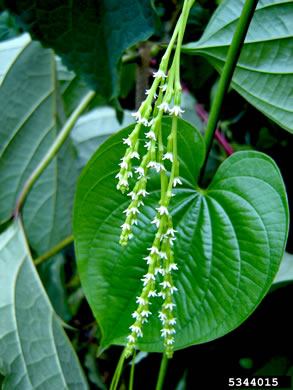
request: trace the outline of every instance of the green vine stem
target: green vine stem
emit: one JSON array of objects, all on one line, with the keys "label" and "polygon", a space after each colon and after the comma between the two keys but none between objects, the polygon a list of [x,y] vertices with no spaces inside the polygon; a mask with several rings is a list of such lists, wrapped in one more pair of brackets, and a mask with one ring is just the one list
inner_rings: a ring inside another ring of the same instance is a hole
[{"label": "green vine stem", "polygon": [[33,185],[39,177],[44,170],[52,160],[65,141],[71,130],[76,121],[82,113],[86,108],[95,95],[95,91],[90,91],[82,100],[75,110],[73,112],[61,130],[53,144],[44,157],[32,173],[26,182],[18,198],[13,215],[16,217],[19,215],[25,200],[31,189]]},{"label": "green vine stem", "polygon": [[122,371],[125,358],[125,347],[122,353],[121,353],[119,361],[116,367],[115,373],[114,373],[111,384],[109,390],[117,390],[119,383]]},{"label": "green vine stem", "polygon": [[136,355],[136,351],[135,349],[133,355],[132,359],[131,368],[129,384],[129,390],[133,390],[134,378],[135,363]]},{"label": "green vine stem", "polygon": [[37,265],[38,265],[42,263],[48,259],[55,255],[62,250],[67,246],[71,244],[74,240],[74,239],[73,235],[71,235],[67,237],[53,248],[35,260],[34,259],[34,264]]},{"label": "green vine stem", "polygon": [[224,98],[230,83],[243,45],[245,37],[258,2],[258,0],[246,0],[238,23],[233,38],[231,45],[228,51],[227,57],[216,94],[215,98],[213,102],[205,134],[206,150],[206,155],[204,164],[201,173],[200,182],[202,180],[211,146],[217,126]]},{"label": "green vine stem", "polygon": [[168,363],[168,359],[166,354],[164,353],[162,357],[158,379],[156,387],[156,390],[161,390],[163,386],[165,376],[167,368]]}]

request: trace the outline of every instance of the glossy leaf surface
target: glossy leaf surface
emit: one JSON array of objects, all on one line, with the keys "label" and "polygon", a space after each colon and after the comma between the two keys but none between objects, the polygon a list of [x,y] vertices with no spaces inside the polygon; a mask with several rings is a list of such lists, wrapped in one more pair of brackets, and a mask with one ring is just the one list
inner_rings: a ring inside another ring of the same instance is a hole
[{"label": "glossy leaf surface", "polygon": [[[176,261],[179,269],[174,276],[175,283],[179,290],[174,296],[176,304],[175,315],[177,321],[175,349],[212,340],[227,333],[244,321],[260,302],[269,288],[277,271],[283,252],[288,230],[288,214],[286,194],[280,173],[272,160],[265,155],[257,152],[237,152],[222,164],[208,188],[204,190],[198,188],[197,181],[204,156],[204,142],[199,132],[185,121],[180,120],[178,126],[178,147],[180,159],[180,174],[183,185],[175,189],[170,208],[177,233],[174,249]],[[77,259],[82,283],[86,296],[103,332],[103,347],[113,343],[124,344],[132,321],[131,314],[136,308],[135,297],[139,295],[142,285],[140,280],[146,272],[146,265],[142,258],[146,256],[155,232],[155,227],[151,222],[156,214],[155,208],[159,199],[159,178],[157,174],[152,175],[147,190],[151,193],[145,200],[145,206],[140,210],[138,227],[134,228],[134,237],[123,250],[119,244],[120,227],[124,219],[123,210],[128,206],[129,198],[117,191],[115,178],[119,161],[125,150],[122,140],[134,127],[130,126],[111,137],[101,146],[90,160],[82,173],[78,183],[74,211],[74,229]],[[159,319],[153,314],[144,329],[144,335],[138,348],[148,351],[163,351]],[[163,124],[163,136],[165,140],[170,130],[171,120],[165,117]],[[150,310],[155,313],[160,309],[160,298],[154,300]]]},{"label": "glossy leaf surface", "polygon": [[[293,3],[289,0],[260,0],[250,25],[232,80],[232,87],[244,97],[251,104],[288,131],[293,132],[293,97],[292,93],[293,83]],[[225,63],[228,51],[245,1],[223,0],[212,17],[203,35],[199,41],[185,45],[184,53],[203,55],[220,73]]]},{"label": "glossy leaf surface", "polygon": [[42,390],[49,389],[72,390],[87,390],[88,386],[74,351],[52,307],[44,290],[32,261],[22,229],[19,222],[14,221],[9,228],[0,235],[0,283],[1,287],[0,304],[0,369],[5,378],[2,388],[4,390]]}]

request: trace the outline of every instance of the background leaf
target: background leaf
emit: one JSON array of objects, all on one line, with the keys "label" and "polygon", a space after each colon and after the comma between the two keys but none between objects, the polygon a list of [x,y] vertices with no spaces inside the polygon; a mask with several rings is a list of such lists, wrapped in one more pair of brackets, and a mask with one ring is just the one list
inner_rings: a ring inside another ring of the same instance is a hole
[{"label": "background leaf", "polygon": [[[288,227],[288,214],[286,194],[280,174],[272,160],[263,154],[255,152],[240,152],[233,155],[222,164],[210,186],[204,190],[198,188],[197,179],[204,156],[204,142],[199,132],[185,121],[180,120],[178,126],[178,145],[182,186],[173,192],[177,195],[172,199],[171,207],[175,228],[178,232],[174,248],[179,269],[175,276],[175,283],[179,290],[175,295],[177,324],[175,349],[206,342],[223,335],[238,326],[257,306],[268,290],[277,271],[284,248]],[[117,191],[115,177],[119,161],[125,150],[122,140],[131,130],[133,126],[121,131],[110,138],[98,149],[85,168],[79,179],[74,208],[74,232],[78,266],[84,291],[103,333],[102,345],[106,346],[113,343],[123,344],[132,320],[131,313],[136,309],[135,298],[141,290],[141,278],[146,272],[145,262],[141,260],[147,253],[155,233],[155,228],[151,222],[156,214],[155,208],[159,199],[159,176],[153,174],[147,189],[150,193],[141,212],[139,226],[134,229],[134,237],[124,250],[118,244],[123,216],[122,211],[127,207],[128,198]],[[144,328],[144,336],[138,347],[146,351],[163,351],[159,321],[154,314]],[[171,118],[165,118],[163,122],[163,137],[165,141],[171,126]],[[154,300],[151,309],[155,314],[159,309],[159,300]]]},{"label": "background leaf", "polygon": [[[55,68],[55,58],[51,50],[41,48],[40,44],[36,42],[30,42],[27,35],[13,40],[0,43],[0,52],[2,47],[15,47],[15,51],[8,50],[4,79],[0,89],[0,104],[2,108],[0,119],[0,186],[1,190],[0,205],[0,222],[8,219],[12,213],[18,196],[24,184],[32,172],[43,157],[56,138],[60,124],[57,113],[58,107]],[[71,233],[72,206],[73,202],[72,195],[74,191],[78,173],[76,165],[74,151],[69,139],[41,176],[33,188],[26,201],[23,212],[24,224],[30,244],[36,252],[41,253],[46,251],[54,246]]]},{"label": "background leaf", "polygon": [[277,274],[274,280],[274,284],[282,283],[287,282],[292,282],[293,280],[293,255],[288,253],[289,252],[285,252]]},{"label": "background leaf", "polygon": [[[293,27],[292,23],[293,13],[293,3],[289,0],[260,0],[250,25],[232,81],[232,87],[244,97],[251,104],[288,131],[293,132],[293,96],[291,92],[293,85]],[[199,41],[185,45],[184,52],[191,54],[198,54],[204,56],[220,73],[225,63],[229,47],[245,1],[224,0],[213,15],[203,35]]]},{"label": "background leaf", "polygon": [[20,34],[19,28],[16,24],[14,18],[6,11],[2,11],[4,12],[0,12],[0,41],[3,41],[15,37]]},{"label": "background leaf", "polygon": [[1,371],[6,377],[2,386],[2,390],[73,389],[89,389],[74,351],[55,314],[40,281],[30,256],[26,241],[19,221],[15,221],[5,232],[0,235],[0,283],[1,287],[0,306],[0,357]]},{"label": "background leaf", "polygon": [[71,320],[71,315],[69,307],[67,300],[67,296],[65,282],[65,273],[64,266],[66,261],[65,257],[62,253],[58,253],[57,255],[47,260],[38,266],[38,272],[43,285],[47,293],[51,303],[57,315],[67,322]]},{"label": "background leaf", "polygon": [[28,34],[22,34],[21,36],[13,39],[11,39],[5,42],[0,42],[0,54],[1,58],[0,67],[0,87],[3,81],[3,80],[13,64],[13,63],[20,54],[30,42],[31,40]]},{"label": "background leaf", "polygon": [[115,110],[110,107],[101,107],[90,111],[79,118],[72,130],[71,135],[72,141],[77,150],[78,163],[79,167],[84,167],[90,158],[101,144],[111,135],[126,126],[134,122],[130,112],[125,109],[123,120],[121,124],[117,121]]},{"label": "background leaf", "polygon": [[63,59],[67,66],[74,69],[77,74],[82,74],[91,87],[109,99],[114,98],[118,93],[118,68],[120,64],[120,58],[124,50],[140,41],[146,40],[154,31],[154,16],[149,0],[112,0],[102,1],[88,0],[81,2],[73,2],[68,0],[44,2],[38,0],[32,4],[29,0],[22,0],[14,1],[6,0],[5,4],[8,9],[16,14],[23,29],[31,33],[32,37],[41,41],[43,45],[53,48]]}]

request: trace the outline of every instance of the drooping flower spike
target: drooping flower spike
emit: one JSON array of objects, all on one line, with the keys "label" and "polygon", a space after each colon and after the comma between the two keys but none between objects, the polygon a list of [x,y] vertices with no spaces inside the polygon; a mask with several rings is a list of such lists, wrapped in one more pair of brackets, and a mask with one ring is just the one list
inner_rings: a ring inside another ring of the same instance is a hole
[{"label": "drooping flower spike", "polygon": [[[161,183],[161,196],[153,222],[157,230],[151,247],[146,249],[149,253],[143,258],[147,265],[147,271],[142,278],[142,290],[140,295],[136,297],[137,309],[132,313],[133,323],[130,327],[125,353],[126,358],[132,354],[139,338],[143,336],[143,325],[153,313],[150,308],[151,304],[150,299],[162,299],[161,309],[157,314],[162,324],[161,335],[164,341],[165,351],[168,358],[173,357],[176,329],[176,320],[174,313],[176,305],[172,295],[179,290],[174,284],[173,274],[178,268],[174,258],[173,246],[176,239],[169,207],[170,202],[173,196],[172,189],[182,183],[179,174],[179,163],[177,153],[177,131],[178,117],[182,116],[184,110],[180,107],[182,90],[180,80],[180,50],[188,14],[194,0],[186,0],[181,14],[168,47],[162,59],[158,71],[153,73],[154,80],[150,89],[146,90],[146,98],[142,103],[138,111],[132,114],[137,122],[134,130],[122,141],[127,147],[125,154],[120,163],[120,172],[115,176],[118,180],[117,189],[123,192],[129,191],[129,184],[128,179],[133,176],[137,178],[135,185],[127,195],[130,197],[130,204],[124,211],[126,218],[121,227],[120,243],[123,248],[133,236],[132,226],[138,224],[140,209],[144,204],[143,199],[148,195],[147,186],[149,169],[160,175]],[[172,115],[172,125],[165,150],[162,139],[162,118],[164,114]],[[146,139],[144,156],[139,154],[139,145],[140,135],[143,130]],[[169,67],[169,60],[177,38],[176,49],[171,66]],[[171,172],[167,177],[165,164],[167,159],[171,165]],[[138,160],[141,165],[132,169],[132,159]]]}]

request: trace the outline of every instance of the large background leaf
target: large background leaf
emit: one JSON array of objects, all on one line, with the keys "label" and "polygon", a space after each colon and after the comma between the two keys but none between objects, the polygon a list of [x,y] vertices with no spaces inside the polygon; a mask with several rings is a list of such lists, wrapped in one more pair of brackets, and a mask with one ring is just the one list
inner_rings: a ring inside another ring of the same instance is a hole
[{"label": "large background leaf", "polygon": [[[5,76],[0,89],[0,104],[1,108],[0,125],[0,222],[6,220],[12,213],[18,196],[26,180],[43,157],[56,138],[59,126],[57,112],[58,104],[55,71],[55,58],[51,50],[41,48],[40,43],[28,41],[28,35],[0,43],[0,49],[5,46],[7,55],[6,67],[4,71]],[[71,224],[73,196],[77,175],[74,151],[69,140],[68,140],[34,186],[25,204],[24,211],[24,224],[30,243],[34,250],[40,253],[48,250],[71,233]],[[9,43],[12,49],[8,51]]]},{"label": "large background leaf", "polygon": [[[232,81],[232,87],[248,101],[267,116],[289,131],[293,133],[293,97],[292,93],[293,85],[293,4],[291,0],[260,0],[252,20]],[[199,41],[185,45],[184,51],[187,53],[203,55],[220,73],[225,63],[229,47],[245,1],[224,0],[214,14],[203,35]]]},{"label": "large background leaf", "polygon": [[124,127],[130,124],[134,121],[130,111],[126,110],[124,112],[123,121],[120,125],[117,119],[115,111],[112,107],[99,107],[81,116],[77,121],[70,134],[73,144],[76,148],[79,167],[84,167],[87,162],[97,149],[108,137]]},{"label": "large background leaf", "polygon": [[10,69],[13,63],[20,54],[31,41],[29,34],[22,34],[21,36],[14,39],[9,40],[0,44],[0,54],[1,58],[0,65],[0,86],[3,80]]},{"label": "large background leaf", "polygon": [[[179,267],[175,277],[175,282],[179,290],[174,296],[177,305],[175,315],[178,319],[175,348],[180,348],[214,339],[234,329],[255,309],[267,291],[277,271],[284,248],[288,226],[288,215],[286,194],[280,174],[272,160],[263,154],[255,152],[236,153],[223,163],[208,189],[202,190],[197,187],[197,179],[204,156],[204,142],[199,132],[182,119],[179,123],[179,137],[178,141],[182,186],[173,190],[176,194],[171,203],[171,209],[177,234],[175,245],[175,257]],[[125,150],[122,140],[130,131],[130,126],[113,136],[102,145],[90,160],[80,177],[76,195],[74,214],[74,230],[78,265],[84,291],[103,332],[103,345],[114,343],[123,344],[132,320],[131,313],[136,309],[135,298],[140,292],[142,275],[146,272],[145,263],[142,259],[147,253],[155,233],[154,225],[150,223],[156,214],[155,208],[159,199],[159,175],[152,176],[148,189],[151,194],[146,198],[145,207],[141,210],[139,226],[134,230],[135,236],[124,250],[118,244],[121,226],[124,216],[121,212],[128,206],[128,197],[117,191],[114,177],[117,172],[118,163]],[[160,321],[153,315],[145,328],[144,336],[138,347],[147,351],[163,351],[160,334]],[[169,118],[164,120],[163,133],[165,140],[172,122]],[[151,309],[154,313],[159,309],[159,301],[154,300]]]},{"label": "large background leaf", "polygon": [[33,38],[39,40],[46,46],[53,48],[63,59],[65,63],[79,74],[83,75],[93,88],[108,98],[116,96],[118,91],[118,75],[117,70],[121,56],[124,50],[138,42],[147,39],[154,31],[153,11],[149,0],[106,0],[102,1],[88,0],[81,2],[67,0],[46,2],[38,0],[33,3],[28,0],[21,0],[15,1],[5,0],[5,4],[9,10],[16,14],[21,25],[26,31],[30,32]]},{"label": "large background leaf", "polygon": [[6,377],[1,389],[6,390],[39,390],[43,389],[78,390],[89,389],[74,351],[62,328],[43,288],[30,256],[23,232],[19,222],[15,221],[7,230],[0,235],[0,283],[1,287],[0,302],[0,370]]}]

